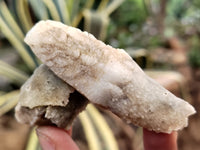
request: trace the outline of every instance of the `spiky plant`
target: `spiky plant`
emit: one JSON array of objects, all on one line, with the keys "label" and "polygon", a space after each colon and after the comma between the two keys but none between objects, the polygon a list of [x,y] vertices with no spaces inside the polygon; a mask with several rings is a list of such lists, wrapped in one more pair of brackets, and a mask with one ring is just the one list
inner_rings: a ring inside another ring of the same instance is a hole
[{"label": "spiky plant", "polygon": [[[107,26],[109,22],[109,15],[125,0],[102,0],[99,4],[93,0],[87,0],[83,1],[79,0],[13,0],[9,1],[8,5],[4,0],[0,0],[0,30],[6,38],[18,53],[22,59],[28,71],[23,71],[16,68],[0,60],[0,76],[4,76],[12,83],[19,85],[19,87],[27,80],[30,74],[40,63],[40,62],[34,55],[28,46],[24,42],[23,40],[26,34],[37,21],[42,20],[50,19],[62,22],[70,26],[79,27],[81,21],[83,20],[84,24],[84,30],[85,30],[95,35],[98,39],[103,40],[105,39]],[[98,111],[93,105],[89,105],[85,111],[79,117],[86,135],[86,139],[87,139],[90,150],[103,150],[101,149],[117,150],[118,148],[116,141],[111,130],[105,120]],[[15,89],[17,90],[6,93],[4,91],[0,91],[0,116],[4,115],[8,111],[12,110],[17,103],[19,94],[19,89]],[[26,149],[29,150],[33,150],[40,149],[37,138],[34,128],[33,129],[29,136],[29,140]],[[94,4],[98,5],[97,9],[93,9]],[[101,134],[97,136],[97,130]],[[99,138],[104,140],[100,142]]]}]

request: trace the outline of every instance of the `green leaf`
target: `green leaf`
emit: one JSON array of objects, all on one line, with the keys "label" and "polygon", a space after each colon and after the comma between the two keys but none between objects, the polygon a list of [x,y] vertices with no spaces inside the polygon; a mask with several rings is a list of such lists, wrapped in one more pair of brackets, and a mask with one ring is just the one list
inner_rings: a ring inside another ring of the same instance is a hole
[{"label": "green leaf", "polygon": [[102,138],[102,139],[105,144],[105,148],[103,149],[112,150],[118,150],[118,145],[112,131],[108,125],[106,121],[103,117],[98,111],[92,104],[89,104],[86,109],[89,115],[93,121],[94,124],[99,132],[98,132]]},{"label": "green leaf", "polygon": [[59,14],[63,23],[70,25],[71,25],[70,13],[69,12],[67,9],[67,5],[65,1],[66,0],[54,0],[54,4],[55,3],[57,8],[59,12]]},{"label": "green leaf", "polygon": [[103,12],[92,11],[92,10],[87,9],[83,12],[84,20],[85,18],[84,23],[84,30],[88,31],[88,32],[93,34],[96,38],[101,40],[104,41],[106,36],[106,33],[109,21],[109,18],[107,14]]},{"label": "green leaf", "polygon": [[73,19],[71,17],[73,16],[71,15],[72,13],[74,0],[65,0],[66,2],[66,7],[71,21]]},{"label": "green leaf", "polygon": [[87,9],[91,9],[94,3],[94,0],[87,0],[86,4],[85,2],[85,7],[83,8]]},{"label": "green leaf", "polygon": [[107,6],[108,2],[107,0],[103,0],[99,5],[99,6],[96,11],[90,9],[86,9],[83,11],[83,15],[85,20],[84,25],[84,29],[89,32],[91,33],[97,38],[103,41],[105,40],[107,28],[110,20],[109,17],[110,14],[121,5],[124,1],[125,0],[117,0],[113,1],[108,5]]},{"label": "green leaf", "polygon": [[26,148],[26,150],[41,150],[41,148],[39,144],[38,137],[37,137],[35,129],[37,129],[35,127],[33,128],[32,129],[29,136],[28,141]]},{"label": "green leaf", "polygon": [[105,10],[101,10],[103,11],[109,16],[112,12],[116,10],[125,0],[115,0],[111,2]]},{"label": "green leaf", "polygon": [[110,0],[102,0],[97,9],[98,12],[104,11],[107,6],[107,5],[109,1]]},{"label": "green leaf", "polygon": [[[9,10],[4,1],[0,1],[0,18],[2,15],[3,20],[4,18],[6,23],[7,21],[9,28],[11,28],[14,34],[21,40],[25,39],[24,38],[24,35],[22,31],[14,19]],[[1,23],[0,26],[1,28]]]},{"label": "green leaf", "polygon": [[95,132],[95,128],[92,123],[86,111],[83,111],[83,112],[79,114],[79,118],[83,127],[87,141],[88,142],[89,150],[102,150],[101,144],[96,131]]},{"label": "green leaf", "polygon": [[49,10],[50,13],[53,20],[57,21],[61,21],[61,19],[59,15],[59,13],[53,0],[43,0],[44,3]]},{"label": "green leaf", "polygon": [[21,22],[21,24],[25,31],[28,32],[31,28],[33,25],[30,14],[28,6],[28,1],[26,0],[16,0],[17,6],[16,4],[17,12],[18,16],[20,16],[19,19]]},{"label": "green leaf", "polygon": [[14,108],[18,101],[19,97],[19,90],[15,91],[13,91],[9,93],[5,94],[1,96],[0,97],[0,116],[1,116],[7,112]]},{"label": "green leaf", "polygon": [[34,12],[34,13],[39,20],[45,20],[49,19],[49,18],[48,14],[47,9],[42,0],[29,0],[29,2]]},{"label": "green leaf", "polygon": [[[20,37],[16,36],[13,31],[14,27],[13,28],[9,28],[8,24],[7,24],[1,15],[0,13],[0,26],[2,30],[1,30],[2,32],[13,46],[14,46],[24,61],[25,63],[26,61],[27,67],[28,65],[30,69],[34,69],[36,66],[36,64],[33,58],[29,53],[24,43],[20,39]],[[13,26],[13,24],[9,24],[11,26]]]},{"label": "green leaf", "polygon": [[1,75],[7,78],[11,81],[16,83],[17,84],[21,85],[22,84],[28,79],[28,75],[27,75],[19,70],[4,62],[0,60],[0,75]]},{"label": "green leaf", "polygon": [[93,6],[94,0],[86,0],[88,1],[84,3],[86,4],[81,8],[78,10],[80,11],[75,14],[77,15],[70,15],[75,17],[72,18],[72,26],[77,27],[83,17],[85,9],[86,10],[92,9],[90,8]]}]

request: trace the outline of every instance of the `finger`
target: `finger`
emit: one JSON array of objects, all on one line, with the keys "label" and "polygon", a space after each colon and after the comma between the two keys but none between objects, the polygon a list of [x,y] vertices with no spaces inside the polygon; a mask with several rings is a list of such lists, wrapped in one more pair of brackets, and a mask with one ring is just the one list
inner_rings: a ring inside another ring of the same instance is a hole
[{"label": "finger", "polygon": [[36,129],[40,144],[43,150],[65,150],[63,149],[72,150],[79,150],[79,149],[75,143],[71,138],[67,131],[55,127],[45,126],[41,126],[43,127],[39,127]]},{"label": "finger", "polygon": [[143,133],[144,149],[147,150],[175,150],[179,149],[177,147],[177,132],[174,132],[170,134],[162,133],[156,133],[152,131],[149,131],[145,129],[143,129]]}]

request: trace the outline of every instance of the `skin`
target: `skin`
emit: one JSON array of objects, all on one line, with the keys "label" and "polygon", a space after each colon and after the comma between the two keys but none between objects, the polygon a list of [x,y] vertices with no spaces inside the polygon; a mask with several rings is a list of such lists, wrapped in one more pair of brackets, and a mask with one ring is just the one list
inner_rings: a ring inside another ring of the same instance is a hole
[{"label": "skin", "polygon": [[156,133],[152,131],[149,131],[145,129],[143,129],[143,133],[144,149],[147,150],[178,150],[177,145],[177,132],[172,132],[171,134],[161,133]]},{"label": "skin", "polygon": [[[72,139],[71,136],[71,130],[67,131],[63,129],[60,129],[56,127],[45,126],[39,127],[36,129],[40,144],[43,150],[65,150],[63,149],[72,150],[79,150],[78,146],[75,143]],[[145,129],[143,129],[143,133],[144,147],[145,150],[178,150],[177,147],[177,132],[174,132],[170,134],[160,133],[156,133],[152,131],[149,131]]]},{"label": "skin", "polygon": [[54,127],[46,126],[41,126],[43,127],[39,127],[36,129],[40,144],[42,148],[42,150],[66,150],[79,150],[78,146],[75,143],[72,139],[71,136],[71,131],[66,131],[63,129],[58,128]]}]

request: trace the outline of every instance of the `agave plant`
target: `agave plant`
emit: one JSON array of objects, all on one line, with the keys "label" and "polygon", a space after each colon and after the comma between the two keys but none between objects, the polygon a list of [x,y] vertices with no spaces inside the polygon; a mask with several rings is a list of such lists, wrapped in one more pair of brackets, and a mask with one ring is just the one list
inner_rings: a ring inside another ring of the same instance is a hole
[{"label": "agave plant", "polygon": [[[23,41],[25,34],[29,31],[36,21],[50,19],[62,22],[70,26],[79,27],[80,23],[83,19],[84,25],[84,30],[85,30],[93,34],[99,39],[104,40],[106,35],[106,31],[109,21],[109,16],[115,9],[119,7],[124,0],[102,0],[99,4],[93,0],[87,0],[83,1],[79,0],[15,0],[9,1],[8,5],[4,0],[0,0],[0,30],[3,34],[8,40],[18,53],[27,67],[29,71],[23,71],[16,68],[0,60],[0,76],[4,76],[12,83],[19,85],[19,87],[27,80],[31,72],[41,63],[34,55],[28,46]],[[82,124],[84,130],[86,134],[86,138],[88,142],[89,149],[94,150],[108,149],[111,150],[117,150],[118,148],[116,141],[111,130],[105,120],[98,111],[93,105],[89,105],[86,110],[86,111],[80,114],[79,118]],[[17,103],[19,94],[19,89],[6,93],[4,91],[0,91],[0,116],[4,115],[8,111],[12,110]],[[40,149],[37,138],[34,128],[33,128],[29,136],[29,140],[26,149],[29,150],[33,150]],[[99,6],[95,9],[93,7],[94,4]],[[97,136],[97,130],[101,134]],[[99,138],[103,139],[103,142],[99,140]]]}]

